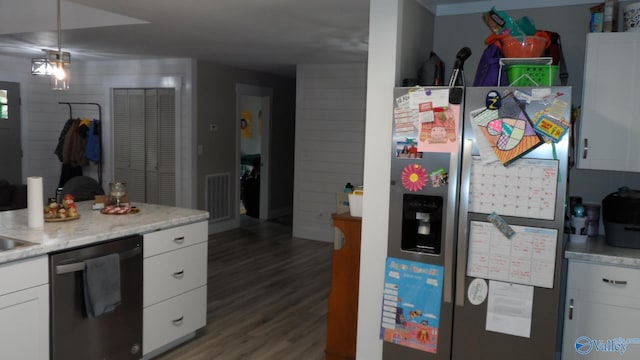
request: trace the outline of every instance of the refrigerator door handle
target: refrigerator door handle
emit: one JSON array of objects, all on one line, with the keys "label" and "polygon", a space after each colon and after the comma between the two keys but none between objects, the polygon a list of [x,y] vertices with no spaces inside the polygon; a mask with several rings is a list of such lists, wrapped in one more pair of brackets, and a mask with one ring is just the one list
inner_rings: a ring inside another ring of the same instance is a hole
[{"label": "refrigerator door handle", "polygon": [[569,320],[571,320],[573,319],[574,303],[574,299],[570,299],[569,312]]},{"label": "refrigerator door handle", "polygon": [[586,138],[584,139],[583,154],[583,159],[585,159],[587,158],[588,148],[588,139]]},{"label": "refrigerator door handle", "polygon": [[460,168],[459,157],[455,154],[450,154],[449,179],[450,188],[448,192],[446,221],[445,225],[446,231],[445,230],[446,237],[444,240],[444,273],[443,296],[443,302],[452,303],[453,299],[454,281],[454,273],[453,269],[455,265],[455,244],[456,216],[457,190],[458,179],[460,175]]},{"label": "refrigerator door handle", "polygon": [[464,139],[463,147],[459,197],[459,210],[457,240],[457,253],[455,302],[457,306],[463,307],[464,305],[466,268],[467,262],[468,238],[468,228],[469,194],[472,159],[472,147],[473,143],[472,139]]}]

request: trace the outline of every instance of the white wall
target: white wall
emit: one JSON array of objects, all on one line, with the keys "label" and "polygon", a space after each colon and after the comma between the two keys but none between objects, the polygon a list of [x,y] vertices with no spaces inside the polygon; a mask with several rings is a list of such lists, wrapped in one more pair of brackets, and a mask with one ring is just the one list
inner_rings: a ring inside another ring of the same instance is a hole
[{"label": "white wall", "polygon": [[[182,144],[177,150],[176,173],[182,175],[177,177],[177,189],[181,189],[176,198],[178,206],[191,207],[194,202],[193,187],[191,175],[195,168],[195,145],[191,140],[195,120],[193,116],[191,94],[193,69],[191,60],[183,59],[73,62],[71,66],[71,85],[69,91],[56,91],[50,90],[49,78],[30,75],[30,59],[0,56],[0,80],[21,83],[21,111],[23,158],[23,178],[30,176],[42,176],[44,185],[44,198],[54,196],[60,175],[61,164],[54,152],[61,131],[69,115],[69,107],[57,102],[91,102],[100,104],[102,108],[103,146],[103,188],[107,190],[108,182],[112,180],[112,139],[111,102],[110,89],[116,87],[174,87],[179,100],[177,107],[176,144]],[[97,106],[73,105],[73,117],[98,118]],[[97,179],[96,166],[88,166],[83,173]]]},{"label": "white wall", "polygon": [[[197,202],[199,208],[205,208],[205,177],[209,174],[230,173],[234,179],[239,179],[240,167],[234,154],[239,153],[240,137],[238,131],[241,121],[237,116],[238,105],[236,101],[237,85],[268,89],[272,90],[269,144],[270,155],[269,188],[270,193],[269,214],[290,214],[293,201],[293,160],[295,115],[295,79],[221,65],[206,61],[198,61],[197,111],[198,129],[192,140],[197,142],[202,151],[198,154],[197,187],[199,195]],[[240,223],[239,201],[234,203],[230,219],[210,224],[209,233],[215,233],[238,227]],[[231,183],[230,195],[232,199],[239,199],[239,181]],[[208,124],[217,124],[216,131],[210,131]]]},{"label": "white wall", "polygon": [[366,64],[343,64],[339,65],[301,65],[297,66],[295,155],[293,236],[303,238],[325,241],[333,241],[334,233],[331,214],[336,212],[336,193],[342,192],[346,183],[350,182],[355,185],[362,185],[363,171],[365,108]]},{"label": "white wall", "polygon": [[357,345],[356,358],[363,360],[380,359],[382,354],[382,343],[379,338],[384,271],[387,248],[389,193],[390,165],[391,154],[390,147],[392,127],[389,120],[393,110],[393,88],[396,84],[398,68],[398,58],[401,15],[401,0],[371,0],[370,8],[369,56],[367,82],[366,134],[364,172],[366,191],[363,201],[363,221],[361,242]]},{"label": "white wall", "polygon": [[434,16],[414,0],[372,0],[370,6],[370,17],[369,50],[364,173],[365,196],[363,200],[363,217],[358,314],[357,359],[367,360],[380,359],[382,355],[382,343],[379,338],[385,261],[387,256],[389,193],[393,107],[393,88],[401,85],[402,79],[416,76],[420,63],[425,60],[433,43],[433,33]]}]

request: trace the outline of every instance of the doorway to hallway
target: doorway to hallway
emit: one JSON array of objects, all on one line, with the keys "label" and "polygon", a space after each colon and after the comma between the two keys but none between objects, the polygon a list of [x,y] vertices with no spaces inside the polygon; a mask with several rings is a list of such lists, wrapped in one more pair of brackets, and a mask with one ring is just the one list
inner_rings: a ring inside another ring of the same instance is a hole
[{"label": "doorway to hallway", "polygon": [[272,89],[242,84],[237,84],[236,90],[237,116],[238,121],[237,128],[238,147],[237,166],[240,172],[239,181],[239,192],[237,200],[240,204],[240,213],[259,219],[269,219],[269,180],[270,158],[269,150]]}]

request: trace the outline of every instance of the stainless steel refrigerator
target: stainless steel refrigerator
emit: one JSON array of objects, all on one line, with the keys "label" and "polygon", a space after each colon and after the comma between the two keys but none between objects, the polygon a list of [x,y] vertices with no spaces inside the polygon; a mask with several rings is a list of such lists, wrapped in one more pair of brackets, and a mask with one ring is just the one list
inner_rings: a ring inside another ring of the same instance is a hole
[{"label": "stainless steel refrigerator", "polygon": [[571,110],[571,87],[508,87],[502,88],[414,87],[394,89],[394,102],[388,251],[381,316],[380,337],[383,341],[383,358],[387,360],[404,359],[456,359],[527,360],[554,359],[559,352],[561,328],[559,315],[563,283],[562,258]]}]

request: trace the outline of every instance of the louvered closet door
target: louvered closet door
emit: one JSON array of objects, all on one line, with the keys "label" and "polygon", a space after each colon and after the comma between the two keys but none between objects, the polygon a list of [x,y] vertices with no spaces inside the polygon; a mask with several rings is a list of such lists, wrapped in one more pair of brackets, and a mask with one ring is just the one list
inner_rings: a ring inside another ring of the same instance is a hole
[{"label": "louvered closet door", "polygon": [[127,182],[130,199],[135,202],[142,202],[166,205],[175,205],[175,97],[173,89],[115,89],[114,93],[115,159],[115,180]]},{"label": "louvered closet door", "polygon": [[145,127],[144,104],[144,91],[136,89],[115,89],[114,94],[114,107],[116,111],[114,120],[115,128],[114,148],[116,161],[114,181],[123,181],[127,183],[127,192],[131,201],[144,203],[145,199]]},{"label": "louvered closet door", "polygon": [[175,202],[175,99],[174,89],[147,89],[145,93],[146,103],[146,135],[147,146],[146,175],[147,202],[174,206]]},{"label": "louvered closet door", "polygon": [[158,158],[158,180],[159,204],[174,206],[176,204],[175,200],[176,189],[175,187],[176,179],[175,146],[176,148],[175,138],[177,133],[176,129],[175,110],[175,89],[157,89],[158,97],[158,130],[159,135]]},{"label": "louvered closet door", "polygon": [[116,89],[113,94],[114,124],[114,136],[113,140],[114,152],[114,179],[128,182],[130,151],[131,153],[130,144],[129,111],[129,104],[128,93],[126,90]]},{"label": "louvered closet door", "polygon": [[147,145],[146,160],[146,202],[157,204],[159,203],[158,188],[158,138],[158,110],[157,91],[154,89],[147,89],[145,92],[145,98],[146,140]]}]

